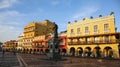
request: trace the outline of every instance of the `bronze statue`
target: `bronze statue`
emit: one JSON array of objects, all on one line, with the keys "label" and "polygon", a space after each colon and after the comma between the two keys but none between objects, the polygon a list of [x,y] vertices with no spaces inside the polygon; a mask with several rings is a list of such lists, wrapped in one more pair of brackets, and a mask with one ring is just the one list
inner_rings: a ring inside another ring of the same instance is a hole
[{"label": "bronze statue", "polygon": [[53,28],[54,34],[54,38],[58,38],[58,26],[57,23],[56,25],[54,21],[54,27]]},{"label": "bronze statue", "polygon": [[57,33],[58,29],[58,26],[54,21],[53,25],[54,23],[53,32],[54,36],[53,37],[53,41],[55,48],[59,49],[58,48],[58,43],[59,45],[58,40],[58,31]]}]

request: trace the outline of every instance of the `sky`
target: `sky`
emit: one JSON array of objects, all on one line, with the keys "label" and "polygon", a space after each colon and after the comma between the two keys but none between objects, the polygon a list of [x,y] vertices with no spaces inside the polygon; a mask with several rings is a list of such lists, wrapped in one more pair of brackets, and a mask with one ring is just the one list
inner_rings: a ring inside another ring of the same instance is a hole
[{"label": "sky", "polygon": [[94,16],[92,17],[97,18],[100,16],[98,15],[106,16],[110,15],[111,12],[114,12],[115,17],[115,21],[118,33],[119,31],[120,33],[120,0],[0,0],[0,42],[4,42],[10,40],[17,40],[19,35],[23,33],[24,29],[24,26],[30,23],[30,22],[37,21],[43,21],[47,19],[58,24],[58,28],[59,26],[58,32],[67,30],[67,25],[69,21],[72,22],[76,21],[74,20],[80,21],[84,18],[90,18],[90,16]]}]

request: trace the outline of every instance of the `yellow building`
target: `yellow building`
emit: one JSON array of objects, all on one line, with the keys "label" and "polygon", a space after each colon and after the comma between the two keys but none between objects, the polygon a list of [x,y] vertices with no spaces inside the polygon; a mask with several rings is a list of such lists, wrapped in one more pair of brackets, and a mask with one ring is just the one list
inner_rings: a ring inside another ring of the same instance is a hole
[{"label": "yellow building", "polygon": [[24,34],[22,34],[18,36],[18,44],[17,49],[22,49],[23,45],[23,40]]},{"label": "yellow building", "polygon": [[70,55],[84,56],[101,57],[110,57],[119,58],[120,52],[120,48],[117,48],[120,46],[119,42],[120,44],[120,37],[119,39],[120,33],[116,31],[115,23],[115,19],[114,14],[110,14],[109,16],[102,17],[100,14],[99,18],[95,18],[95,20],[92,16],[89,20],[89,18],[84,18],[83,21],[78,21],[78,22],[76,21],[72,23],[68,22],[67,30],[68,44],[68,48]]},{"label": "yellow building", "polygon": [[50,34],[52,32],[53,24],[54,26],[53,22],[49,21],[50,20],[46,20],[42,22],[32,22],[25,26],[24,29],[24,36],[23,40],[24,44],[23,48],[29,49],[34,47],[35,44],[33,42],[34,37],[38,37],[37,36]]}]

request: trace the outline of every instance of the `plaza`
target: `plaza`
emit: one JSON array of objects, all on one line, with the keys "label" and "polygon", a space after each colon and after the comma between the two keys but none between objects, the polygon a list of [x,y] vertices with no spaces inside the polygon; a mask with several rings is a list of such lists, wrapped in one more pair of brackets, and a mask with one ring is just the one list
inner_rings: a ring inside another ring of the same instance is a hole
[{"label": "plaza", "polygon": [[67,56],[62,56],[62,59],[65,59],[60,61],[47,60],[48,57],[44,54],[45,55],[35,54],[19,53],[18,52],[15,56],[12,52],[6,52],[4,56],[3,57],[1,51],[0,54],[0,67],[120,67],[120,59],[115,59],[109,58],[105,59],[101,58],[97,58],[83,57]]}]

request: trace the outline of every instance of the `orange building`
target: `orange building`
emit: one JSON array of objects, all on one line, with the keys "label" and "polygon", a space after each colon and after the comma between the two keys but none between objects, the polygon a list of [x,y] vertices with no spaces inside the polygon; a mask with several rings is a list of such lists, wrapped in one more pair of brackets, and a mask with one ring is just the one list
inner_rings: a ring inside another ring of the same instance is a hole
[{"label": "orange building", "polygon": [[16,40],[12,40],[5,42],[5,48],[8,50],[12,50],[18,46],[18,44]]},{"label": "orange building", "polygon": [[33,41],[33,45],[31,46],[35,49],[31,49],[36,52],[45,53],[49,51],[48,44],[48,40],[52,39],[51,38],[51,35],[39,35],[41,36],[34,37]]}]

